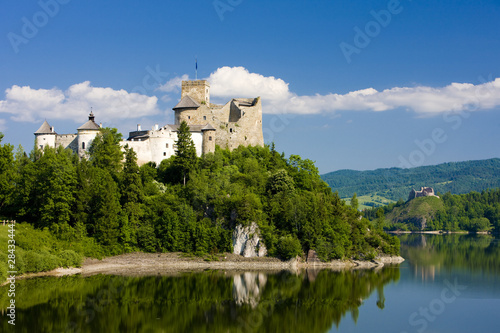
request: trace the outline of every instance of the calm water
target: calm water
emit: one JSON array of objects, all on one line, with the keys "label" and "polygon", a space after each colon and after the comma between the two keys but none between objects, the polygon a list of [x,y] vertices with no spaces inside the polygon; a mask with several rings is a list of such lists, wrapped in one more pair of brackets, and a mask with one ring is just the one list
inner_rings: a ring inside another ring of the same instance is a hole
[{"label": "calm water", "polygon": [[[2,332],[286,332],[499,332],[498,313],[500,309],[500,244],[497,238],[484,236],[447,235],[401,235],[402,254],[407,260],[398,267],[385,267],[381,269],[346,272],[310,271],[297,275],[285,272],[274,274],[250,272],[239,274],[216,272],[193,273],[176,276],[126,277],[109,276],[45,278],[18,281],[16,294],[17,314],[15,329],[7,323],[7,317],[0,315]],[[5,309],[8,300],[5,287],[0,290],[0,308]]]}]

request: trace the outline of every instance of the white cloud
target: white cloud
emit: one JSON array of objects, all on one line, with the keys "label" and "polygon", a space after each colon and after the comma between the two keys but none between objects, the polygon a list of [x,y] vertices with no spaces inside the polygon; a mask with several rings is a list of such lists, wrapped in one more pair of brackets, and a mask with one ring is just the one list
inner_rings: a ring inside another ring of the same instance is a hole
[{"label": "white cloud", "polygon": [[368,88],[343,94],[330,93],[325,95],[299,95],[290,91],[287,83],[281,79],[272,76],[268,77],[259,74],[253,73],[242,67],[222,67],[213,72],[207,79],[211,85],[211,95],[215,98],[250,97],[262,96],[264,113],[318,114],[339,111],[385,111],[400,108],[411,110],[421,115],[434,115],[446,112],[471,111],[489,109],[500,106],[500,78],[491,81],[476,85],[468,83],[452,83],[448,86],[436,88],[423,86],[409,87],[396,87],[380,91],[373,88]]},{"label": "white cloud", "polygon": [[6,120],[4,119],[0,119],[0,131],[2,131],[6,129],[7,129],[6,124]]},{"label": "white cloud", "polygon": [[268,77],[255,73],[251,73],[246,69],[242,67],[223,67],[218,69],[207,79],[210,83],[210,92],[213,97],[224,97],[228,98],[241,97],[254,97],[261,96],[263,100],[278,101],[284,101],[293,97],[288,88],[288,84],[281,79],[276,78],[272,76]]},{"label": "white cloud", "polygon": [[182,82],[189,79],[189,75],[185,74],[180,77],[175,77],[170,80],[156,89],[157,90],[165,92],[176,92],[180,91],[181,86]]},{"label": "white cloud", "polygon": [[15,121],[37,122],[44,118],[49,119],[70,119],[78,123],[85,119],[92,106],[98,120],[107,121],[119,119],[134,118],[158,114],[157,98],[134,93],[130,93],[124,90],[115,90],[111,88],[93,87],[88,80],[71,86],[65,91],[56,88],[48,89],[33,89],[27,85],[22,87],[15,85],[5,91],[5,99],[0,101],[0,113],[6,113],[11,114],[11,119]]}]

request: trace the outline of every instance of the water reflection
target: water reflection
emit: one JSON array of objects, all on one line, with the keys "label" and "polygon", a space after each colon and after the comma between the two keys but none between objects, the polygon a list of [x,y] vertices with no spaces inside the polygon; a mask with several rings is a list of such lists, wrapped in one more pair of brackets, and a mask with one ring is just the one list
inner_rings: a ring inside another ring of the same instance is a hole
[{"label": "water reflection", "polygon": [[242,274],[238,274],[233,277],[233,297],[237,305],[249,304],[253,309],[257,306],[260,299],[260,290],[264,288],[267,281],[267,276],[263,273],[246,272]]},{"label": "water reflection", "polygon": [[[175,276],[131,277],[101,275],[83,278],[78,276],[58,278],[41,278],[18,281],[16,297],[17,310],[16,331],[43,332],[194,332],[293,332],[298,331],[325,332],[333,325],[338,326],[342,318],[349,312],[355,322],[359,314],[359,307],[373,292],[377,290],[377,306],[383,310],[385,301],[383,290],[384,286],[399,279],[399,269],[387,267],[378,271],[366,270],[338,272],[328,271],[305,271],[301,273],[282,272],[276,273],[248,272],[243,273],[215,272],[192,273]],[[5,310],[8,300],[4,286],[0,291],[0,307]],[[0,331],[8,331],[7,320],[1,319]]]},{"label": "water reflection", "polygon": [[441,271],[460,270],[479,274],[498,275],[500,272],[500,244],[497,238],[490,235],[479,235],[457,234],[440,235],[428,234],[408,234],[400,236],[401,246],[401,253],[410,265],[415,278],[421,279],[423,281],[434,281]]}]

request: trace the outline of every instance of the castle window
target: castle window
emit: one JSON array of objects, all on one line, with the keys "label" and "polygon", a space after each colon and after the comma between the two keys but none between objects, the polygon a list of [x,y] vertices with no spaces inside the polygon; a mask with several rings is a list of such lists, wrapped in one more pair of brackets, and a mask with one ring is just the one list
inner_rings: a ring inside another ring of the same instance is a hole
[{"label": "castle window", "polygon": [[191,119],[189,115],[188,118],[189,119]]},{"label": "castle window", "polygon": [[169,144],[167,142],[166,147],[167,148],[169,148]]},{"label": "castle window", "polygon": [[203,116],[203,120],[206,120],[206,116]]},{"label": "castle window", "polygon": [[163,156],[166,156],[166,152],[165,153],[164,151]]},{"label": "castle window", "polygon": [[230,127],[230,133],[234,132],[233,131],[232,127],[231,129]]},{"label": "castle window", "polygon": [[85,142],[82,142],[82,149],[85,149]]},{"label": "castle window", "polygon": [[212,141],[212,136],[209,136],[209,141]]},{"label": "castle window", "polygon": [[43,145],[40,145],[40,149],[43,149]]}]

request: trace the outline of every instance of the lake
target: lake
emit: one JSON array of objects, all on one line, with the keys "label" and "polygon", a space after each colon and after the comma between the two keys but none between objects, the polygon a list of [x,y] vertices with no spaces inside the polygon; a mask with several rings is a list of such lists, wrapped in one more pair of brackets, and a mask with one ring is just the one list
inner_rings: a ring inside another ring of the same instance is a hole
[{"label": "lake", "polygon": [[[132,277],[99,275],[89,277],[71,276],[59,278],[47,277],[16,281],[16,327],[9,326],[4,312],[1,316],[0,332],[254,332],[498,332],[498,311],[500,307],[500,239],[485,235],[429,235],[411,234],[401,236],[401,254],[407,260],[399,266],[386,266],[376,270],[332,271],[306,271],[301,273],[229,272],[207,271],[200,273],[184,273],[173,276]],[[0,289],[0,308],[5,309],[8,301],[6,286]]]}]

